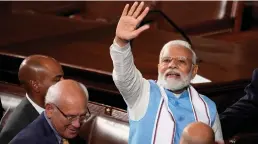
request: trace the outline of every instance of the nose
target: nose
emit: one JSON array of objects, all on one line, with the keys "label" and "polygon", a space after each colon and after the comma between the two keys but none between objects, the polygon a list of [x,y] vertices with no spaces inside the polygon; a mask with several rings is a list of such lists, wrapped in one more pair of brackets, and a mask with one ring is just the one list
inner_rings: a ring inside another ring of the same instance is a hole
[{"label": "nose", "polygon": [[64,80],[63,76],[62,78],[61,76],[60,81]]},{"label": "nose", "polygon": [[76,128],[80,128],[81,124],[79,120],[80,119],[77,119],[72,122],[72,126],[74,126]]},{"label": "nose", "polygon": [[177,68],[177,65],[176,60],[172,59],[169,64],[168,67],[171,68]]}]

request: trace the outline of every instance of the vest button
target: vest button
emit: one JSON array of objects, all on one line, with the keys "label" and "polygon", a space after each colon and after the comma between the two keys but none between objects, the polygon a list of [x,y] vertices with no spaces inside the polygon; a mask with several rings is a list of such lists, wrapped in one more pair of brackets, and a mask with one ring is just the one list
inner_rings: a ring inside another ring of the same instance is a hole
[{"label": "vest button", "polygon": [[174,101],[174,106],[178,106],[179,105],[178,101]]},{"label": "vest button", "polygon": [[184,116],[180,116],[178,120],[181,121],[183,121],[185,119]]}]

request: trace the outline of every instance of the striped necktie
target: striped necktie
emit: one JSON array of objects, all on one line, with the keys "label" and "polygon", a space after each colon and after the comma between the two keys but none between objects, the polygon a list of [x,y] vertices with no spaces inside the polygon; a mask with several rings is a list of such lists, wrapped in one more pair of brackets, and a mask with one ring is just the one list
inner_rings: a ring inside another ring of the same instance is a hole
[{"label": "striped necktie", "polygon": [[62,144],[69,144],[69,141],[66,139],[62,139]]}]

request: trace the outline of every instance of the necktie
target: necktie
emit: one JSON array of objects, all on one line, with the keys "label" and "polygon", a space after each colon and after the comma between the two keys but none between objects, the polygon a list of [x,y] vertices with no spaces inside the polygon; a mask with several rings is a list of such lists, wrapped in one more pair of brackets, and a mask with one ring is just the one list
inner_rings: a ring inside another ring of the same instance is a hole
[{"label": "necktie", "polygon": [[62,139],[62,144],[69,144],[69,141],[66,139]]}]

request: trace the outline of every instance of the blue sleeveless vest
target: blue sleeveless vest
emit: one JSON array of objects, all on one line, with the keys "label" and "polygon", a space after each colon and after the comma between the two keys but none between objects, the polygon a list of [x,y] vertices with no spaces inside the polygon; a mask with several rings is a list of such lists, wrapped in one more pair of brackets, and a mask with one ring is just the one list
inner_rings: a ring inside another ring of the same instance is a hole
[{"label": "blue sleeveless vest", "polygon": [[[148,107],[146,112],[142,119],[136,121],[129,119],[130,128],[129,137],[129,144],[151,144],[152,140],[152,136],[154,128],[155,120],[158,113],[159,103],[160,105],[161,95],[160,90],[158,86],[153,80],[149,81],[150,85],[150,95]],[[172,112],[174,116],[176,123],[175,125],[176,129],[174,144],[179,144],[180,139],[183,129],[189,124],[196,121],[195,120],[191,103],[189,97],[188,91],[184,91],[179,98],[176,98],[173,93],[167,90],[166,89],[166,93],[168,97],[168,102],[169,108]],[[216,114],[217,112],[215,103],[208,98],[208,97],[201,95],[202,97],[208,105],[211,118],[211,123],[213,126],[214,120],[215,122]]]}]

